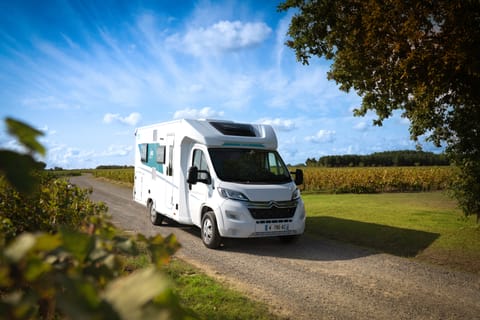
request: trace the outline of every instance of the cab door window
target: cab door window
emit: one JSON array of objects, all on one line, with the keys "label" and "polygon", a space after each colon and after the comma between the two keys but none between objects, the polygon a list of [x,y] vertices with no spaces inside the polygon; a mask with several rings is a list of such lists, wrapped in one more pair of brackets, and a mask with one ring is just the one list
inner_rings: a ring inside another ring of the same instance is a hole
[{"label": "cab door window", "polygon": [[210,180],[209,177],[210,177],[209,170],[205,155],[202,150],[196,149],[195,148],[193,155],[192,166],[193,166],[197,167],[198,171],[198,182],[201,182],[206,183]]}]

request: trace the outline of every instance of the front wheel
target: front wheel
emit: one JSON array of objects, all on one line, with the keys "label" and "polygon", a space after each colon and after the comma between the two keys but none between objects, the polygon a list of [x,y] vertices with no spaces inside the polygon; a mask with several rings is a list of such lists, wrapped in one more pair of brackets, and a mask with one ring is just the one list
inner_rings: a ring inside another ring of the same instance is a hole
[{"label": "front wheel", "polygon": [[158,226],[162,224],[163,219],[161,215],[157,212],[154,205],[153,206],[153,202],[149,202],[147,207],[151,223],[156,226]]},{"label": "front wheel", "polygon": [[213,211],[208,211],[210,212],[206,212],[202,219],[202,224],[201,233],[202,241],[206,247],[211,249],[215,249],[219,247],[221,242],[221,237],[219,233],[215,216]]}]

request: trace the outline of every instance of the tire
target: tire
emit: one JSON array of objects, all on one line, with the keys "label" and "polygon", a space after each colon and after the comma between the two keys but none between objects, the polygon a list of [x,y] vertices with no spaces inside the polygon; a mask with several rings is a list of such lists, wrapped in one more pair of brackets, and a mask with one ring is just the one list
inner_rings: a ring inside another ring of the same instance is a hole
[{"label": "tire", "polygon": [[219,233],[215,215],[213,211],[209,211],[205,213],[202,219],[201,230],[201,235],[202,241],[206,247],[211,249],[215,249],[219,247],[221,243],[221,237]]},{"label": "tire", "polygon": [[152,201],[150,202],[149,202],[147,207],[148,209],[148,213],[150,220],[153,225],[158,226],[162,224],[163,219],[161,215],[157,212],[154,206]]}]

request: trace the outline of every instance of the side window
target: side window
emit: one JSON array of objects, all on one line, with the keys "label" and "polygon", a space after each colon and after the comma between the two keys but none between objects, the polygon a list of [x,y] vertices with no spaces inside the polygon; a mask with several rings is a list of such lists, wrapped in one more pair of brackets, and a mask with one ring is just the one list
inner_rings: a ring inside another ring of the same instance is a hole
[{"label": "side window", "polygon": [[140,144],[140,149],[141,161],[143,162],[147,162],[148,150],[148,144]]},{"label": "side window", "polygon": [[284,168],[276,154],[274,153],[269,152],[268,155],[269,171],[274,174],[277,175],[283,175],[286,173],[285,172]]},{"label": "side window", "polygon": [[204,154],[202,150],[196,149],[193,154],[192,165],[197,167],[199,171],[198,174],[198,181],[200,182],[207,183],[209,176],[209,171],[207,162]]},{"label": "side window", "polygon": [[157,145],[156,162],[159,164],[165,164],[165,155],[166,147],[161,145]]}]

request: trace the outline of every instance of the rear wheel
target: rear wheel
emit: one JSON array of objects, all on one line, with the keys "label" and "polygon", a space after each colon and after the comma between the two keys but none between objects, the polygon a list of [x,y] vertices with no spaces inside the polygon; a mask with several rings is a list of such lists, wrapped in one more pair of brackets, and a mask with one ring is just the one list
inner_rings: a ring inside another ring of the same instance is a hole
[{"label": "rear wheel", "polygon": [[202,241],[206,247],[213,249],[219,248],[221,241],[221,237],[219,233],[215,216],[213,211],[209,211],[205,213],[202,219],[202,224],[201,233]]},{"label": "rear wheel", "polygon": [[153,202],[149,202],[147,207],[151,223],[157,226],[162,224],[163,218],[156,210],[154,204],[153,206]]}]

